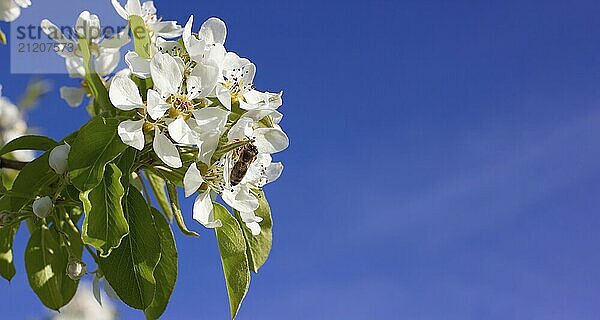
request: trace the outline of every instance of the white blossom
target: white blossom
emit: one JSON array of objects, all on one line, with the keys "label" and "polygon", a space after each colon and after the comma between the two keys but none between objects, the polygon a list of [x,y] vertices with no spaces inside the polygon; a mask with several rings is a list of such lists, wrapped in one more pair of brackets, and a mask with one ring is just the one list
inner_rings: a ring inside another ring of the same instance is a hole
[{"label": "white blossom", "polygon": [[73,280],[78,280],[82,277],[87,273],[87,267],[85,263],[83,261],[74,259],[68,262],[66,271],[69,278]]},{"label": "white blossom", "polygon": [[180,36],[182,32],[182,27],[175,21],[163,21],[158,17],[156,8],[153,1],[145,1],[142,5],[139,0],[127,0],[126,5],[122,6],[118,0],[111,0],[113,6],[117,12],[123,19],[128,20],[130,15],[140,16],[149,30],[152,38],[160,37],[167,38],[174,38]]},{"label": "white blossom", "polygon": [[68,157],[70,150],[70,146],[66,143],[58,146],[52,149],[49,155],[49,165],[56,173],[60,175],[64,174],[67,170],[68,166]]},{"label": "white blossom", "polygon": [[22,8],[28,8],[31,4],[31,0],[0,0],[0,20],[7,22],[12,22],[20,16]]},{"label": "white blossom", "polygon": [[32,205],[33,210],[34,214],[40,218],[44,218],[48,216],[52,211],[54,207],[52,200],[49,196],[45,196],[35,200]]},{"label": "white blossom", "polygon": [[[153,150],[164,163],[174,168],[179,168],[182,164],[175,143],[182,145],[198,147],[200,151],[199,155],[205,162],[209,161],[217,146],[219,137],[224,133],[228,112],[215,107],[206,107],[195,110],[193,100],[202,97],[202,90],[198,90],[194,85],[196,76],[190,76],[186,85],[187,89],[182,91],[184,78],[180,61],[167,54],[157,53],[152,59],[150,65],[150,74],[153,80],[154,88],[148,90],[146,103],[142,98],[135,83],[127,76],[114,76],[109,91],[109,96],[114,106],[122,110],[141,109],[150,117],[138,120],[125,120],[119,125],[118,132],[123,142],[141,151],[145,145],[144,124],[148,123],[154,130]],[[186,120],[181,114],[174,118],[165,113],[171,108],[188,115]],[[167,131],[171,139],[166,136]]]},{"label": "white blossom", "polygon": [[[124,29],[119,33],[110,38],[104,38],[101,32],[101,26],[98,16],[91,14],[87,11],[83,11],[79,16],[75,25],[75,31],[77,36],[85,38],[89,43],[94,59],[95,71],[101,76],[105,76],[113,72],[117,66],[120,60],[120,48],[130,42],[128,34],[128,29]],[[59,50],[56,52],[65,59],[65,65],[70,76],[76,78],[85,78],[84,59],[81,57],[79,43],[77,39],[69,39],[61,32],[60,28],[47,19],[43,19],[41,23],[42,30],[53,40],[58,44],[62,46],[68,46],[74,50]]]}]

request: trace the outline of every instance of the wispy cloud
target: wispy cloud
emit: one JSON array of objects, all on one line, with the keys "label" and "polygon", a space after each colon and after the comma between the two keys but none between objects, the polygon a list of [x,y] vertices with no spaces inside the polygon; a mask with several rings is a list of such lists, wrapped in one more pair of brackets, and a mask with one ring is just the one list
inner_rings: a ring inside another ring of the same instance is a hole
[{"label": "wispy cloud", "polygon": [[497,148],[492,159],[489,159],[468,173],[457,176],[432,186],[427,190],[407,198],[400,196],[388,203],[381,203],[378,212],[384,213],[375,219],[371,216],[360,224],[364,230],[379,234],[384,234],[433,243],[443,242],[455,237],[461,237],[493,226],[521,214],[527,214],[526,210],[528,206],[555,194],[561,190],[590,176],[600,174],[600,111],[582,116],[575,120],[557,124],[550,127],[531,129],[522,133],[510,148],[500,148],[512,142],[513,134],[509,140],[498,134],[492,134],[476,143],[474,148],[465,148],[466,152],[462,157],[467,161]]}]

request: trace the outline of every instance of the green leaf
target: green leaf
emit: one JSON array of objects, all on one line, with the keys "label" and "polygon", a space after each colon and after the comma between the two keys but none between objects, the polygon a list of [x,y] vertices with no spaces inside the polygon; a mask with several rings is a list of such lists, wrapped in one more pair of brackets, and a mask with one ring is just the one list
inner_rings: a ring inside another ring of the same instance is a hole
[{"label": "green leaf", "polygon": [[0,43],[4,45],[6,45],[7,42],[6,37],[6,36],[2,30],[0,30]]},{"label": "green leaf", "polygon": [[147,101],[147,92],[148,90],[153,88],[153,83],[152,78],[148,78],[144,79],[138,77],[132,74],[130,77],[135,83],[139,90],[140,94],[145,102],[146,99]]},{"label": "green leaf", "polygon": [[158,319],[164,312],[174,289],[178,271],[178,267],[177,260],[178,258],[176,245],[174,237],[168,222],[162,214],[155,209],[151,208],[154,220],[160,239],[161,255],[159,263],[154,271],[154,276],[156,280],[156,289],[154,298],[151,304],[145,311],[146,319]]},{"label": "green leaf", "polygon": [[124,187],[128,188],[131,178],[131,174],[133,170],[133,166],[134,166],[137,153],[137,150],[131,147],[127,147],[127,149],[117,158],[115,162],[121,171],[122,173],[121,182]]},{"label": "green leaf", "polygon": [[166,189],[166,184],[164,180],[159,176],[155,174],[150,171],[145,171],[145,174],[152,190],[156,199],[164,214],[171,221],[173,217],[173,213],[171,209],[171,206],[167,197]]},{"label": "green leaf", "polygon": [[10,199],[11,203],[10,207],[10,211],[17,212],[21,210],[26,205],[32,202],[35,197],[39,195],[40,196],[50,195],[51,190],[50,186],[57,181],[58,181],[59,177],[50,167],[48,162],[49,154],[48,152],[42,156],[27,164],[19,173],[12,186]]},{"label": "green leaf", "polygon": [[250,280],[250,273],[246,251],[246,246],[244,236],[239,224],[235,218],[231,215],[225,207],[215,202],[214,209],[215,219],[220,219],[222,223],[221,227],[215,228],[227,289],[229,297],[231,314],[232,320],[236,316],[243,300],[248,291]]},{"label": "green leaf", "polygon": [[133,36],[135,52],[141,57],[148,59],[150,59],[151,40],[147,29],[144,21],[142,17],[135,15],[129,15],[129,23],[131,31]]},{"label": "green leaf", "polygon": [[125,190],[121,183],[121,179],[122,173],[116,165],[111,163],[107,166],[104,174],[104,178],[100,184],[91,190],[80,193],[80,199],[83,203],[84,207],[85,215],[83,223],[82,238],[85,243],[94,246],[99,252],[102,257],[110,256],[111,251],[119,246],[122,240],[129,232],[128,224],[123,211],[121,201],[125,193]]},{"label": "green leaf", "polygon": [[66,268],[69,261],[69,249],[75,257],[80,258],[83,250],[80,242],[74,236],[71,244],[63,242],[59,237],[59,233],[45,226],[42,226],[36,230],[32,234],[27,245],[25,253],[25,261],[26,269],[30,286],[45,306],[54,310],[58,310],[69,302],[75,294],[78,286],[78,281],[71,280],[66,274]]},{"label": "green leaf", "polygon": [[259,208],[254,213],[257,217],[261,217],[264,221],[260,222],[261,232],[258,236],[252,235],[250,229],[246,227],[241,218],[239,212],[235,211],[237,219],[242,227],[247,246],[247,251],[250,267],[253,272],[257,273],[260,267],[266,262],[272,247],[272,219],[269,205],[262,190],[259,194]]},{"label": "green leaf", "polygon": [[99,259],[99,265],[108,282],[123,302],[135,309],[145,310],[152,303],[156,287],[156,281],[153,274],[161,255],[160,238],[154,225],[151,212],[144,198],[136,188],[129,188],[127,194],[124,213],[129,225],[129,234],[122,240],[121,245],[117,248],[107,257]]},{"label": "green leaf", "polygon": [[81,191],[87,191],[97,186],[103,177],[106,164],[112,161],[124,151],[127,147],[121,140],[117,132],[119,121],[115,119],[105,119],[97,116],[81,128],[71,147],[68,162],[69,162],[70,176],[72,183]]},{"label": "green leaf", "polygon": [[0,156],[4,155],[10,152],[20,150],[38,150],[47,151],[53,148],[59,144],[52,139],[44,136],[32,135],[27,135],[15,139],[9,142],[0,149]]},{"label": "green leaf", "polygon": [[81,50],[81,54],[84,60],[84,68],[86,73],[85,78],[94,98],[94,105],[95,113],[101,115],[105,113],[114,114],[115,109],[110,101],[107,89],[101,77],[96,72],[93,64],[92,53],[89,46],[88,40],[84,38],[79,38],[79,46]]},{"label": "green leaf", "polygon": [[12,279],[16,273],[16,270],[13,261],[13,248],[14,237],[20,225],[19,224],[12,226],[8,226],[0,228],[0,275],[8,281]]},{"label": "green leaf", "polygon": [[185,224],[184,218],[183,218],[179,203],[177,190],[175,185],[169,181],[167,181],[167,189],[172,209],[176,222],[181,231],[185,234],[189,236],[199,236],[198,232],[190,231]]}]

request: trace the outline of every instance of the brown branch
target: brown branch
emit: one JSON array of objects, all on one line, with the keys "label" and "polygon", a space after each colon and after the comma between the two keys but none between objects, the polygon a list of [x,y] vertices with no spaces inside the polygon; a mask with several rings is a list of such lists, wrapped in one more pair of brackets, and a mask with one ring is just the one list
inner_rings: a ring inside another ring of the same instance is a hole
[{"label": "brown branch", "polygon": [[23,169],[24,166],[28,164],[28,162],[19,161],[15,160],[8,159],[0,157],[0,168],[5,168],[19,170]]}]

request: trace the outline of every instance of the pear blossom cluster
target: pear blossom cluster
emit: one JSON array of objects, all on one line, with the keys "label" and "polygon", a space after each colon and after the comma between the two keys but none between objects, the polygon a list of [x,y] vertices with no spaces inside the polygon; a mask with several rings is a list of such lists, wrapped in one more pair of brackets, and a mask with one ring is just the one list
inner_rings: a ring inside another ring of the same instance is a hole
[{"label": "pear blossom cluster", "polygon": [[[218,195],[227,204],[240,213],[243,221],[255,236],[261,233],[260,218],[253,213],[259,206],[259,198],[264,185],[277,179],[283,170],[283,164],[273,161],[272,155],[287,148],[290,141],[279,124],[283,116],[278,110],[282,103],[282,94],[256,90],[254,80],[257,68],[251,61],[225,48],[227,29],[225,23],[217,18],[209,18],[197,29],[193,29],[194,17],[190,16],[184,27],[173,21],[162,21],[152,1],[128,0],[124,6],[117,0],[111,1],[119,15],[126,20],[132,15],[141,17],[150,36],[149,56],[129,50],[123,55],[127,68],[114,73],[120,61],[120,50],[131,41],[125,30],[113,38],[95,37],[89,34],[91,28],[76,28],[78,39],[86,39],[93,48],[96,71],[107,84],[110,101],[123,118],[118,127],[118,135],[122,142],[138,150],[153,153],[162,166],[171,170],[185,170],[183,181],[186,197],[196,194],[192,217],[207,228],[219,227],[222,223],[213,215],[213,201]],[[71,78],[85,78],[84,61],[79,55],[62,53]],[[56,32],[58,28],[47,19],[41,25],[46,34],[59,44],[78,46],[76,41]],[[61,96],[72,106],[80,105],[86,93],[86,88],[62,87]],[[97,16],[83,11],[75,25],[99,28],[100,22]],[[257,152],[242,164],[241,150],[250,146]],[[147,91],[140,88],[140,80],[151,84]],[[232,182],[232,174],[239,175],[242,166],[241,179]],[[181,155],[194,153],[192,162]]]}]

